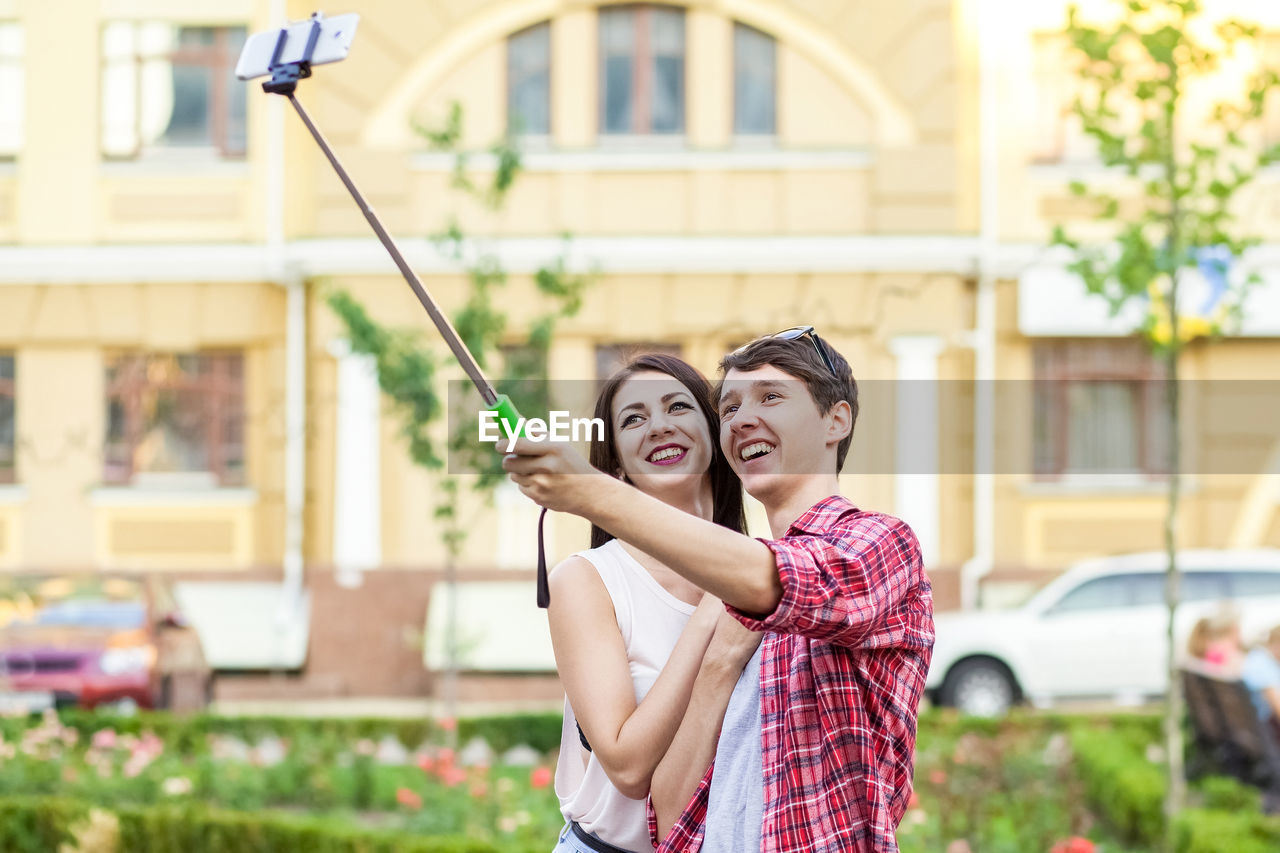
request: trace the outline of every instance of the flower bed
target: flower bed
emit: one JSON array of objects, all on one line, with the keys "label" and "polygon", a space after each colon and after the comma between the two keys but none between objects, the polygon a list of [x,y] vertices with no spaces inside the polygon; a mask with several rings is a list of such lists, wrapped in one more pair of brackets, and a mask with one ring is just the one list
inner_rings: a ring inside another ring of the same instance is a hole
[{"label": "flower bed", "polygon": [[[260,725],[254,732],[229,724],[238,734],[219,732],[211,721],[203,721],[196,734],[178,728],[182,722],[164,719],[102,718],[95,729],[78,715],[74,726],[50,713],[33,725],[9,723],[0,738],[0,797],[41,795],[108,808],[123,815],[131,808],[160,806],[181,811],[197,806],[244,812],[272,811],[296,816],[325,815],[348,828],[409,833],[417,837],[450,836],[492,843],[505,850],[554,839],[561,825],[545,753],[522,745],[500,754],[478,737],[458,752],[433,739],[407,746],[397,738],[394,720],[364,731],[367,736],[341,740],[334,724]],[[154,729],[167,729],[167,740]]]},{"label": "flower bed", "polygon": [[[913,799],[899,832],[902,853],[941,851],[952,853],[1118,853],[1159,849],[1163,827],[1162,813],[1165,779],[1158,718],[1146,715],[1078,716],[1026,713],[994,721],[961,718],[951,713],[933,712],[921,718]],[[1210,777],[1192,782],[1189,808],[1179,816],[1175,831],[1177,853],[1258,853],[1280,850],[1280,819],[1262,815],[1258,791],[1228,779]]]},{"label": "flower bed", "polygon": [[[546,851],[562,825],[550,785],[560,723],[558,714],[447,721],[253,719],[145,714],[125,718],[76,713],[27,719],[0,719],[0,851],[49,851],[71,841],[81,851],[320,851],[324,853],[478,853]],[[903,853],[1120,853],[1158,847],[1164,784],[1157,719],[1140,715],[1081,717],[1026,713],[995,722],[932,711],[920,720],[914,796],[898,835]],[[1176,829],[1178,853],[1257,853],[1280,849],[1280,820],[1261,815],[1258,792],[1226,779],[1205,779],[1193,784],[1193,807],[1180,816]]]}]

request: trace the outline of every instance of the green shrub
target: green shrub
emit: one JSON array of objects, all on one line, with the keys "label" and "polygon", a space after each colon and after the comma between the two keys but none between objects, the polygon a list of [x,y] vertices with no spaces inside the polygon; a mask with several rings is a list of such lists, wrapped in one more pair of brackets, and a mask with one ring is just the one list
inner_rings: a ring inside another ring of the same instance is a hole
[{"label": "green shrub", "polygon": [[1147,760],[1144,749],[1139,747],[1131,732],[1113,729],[1077,726],[1072,736],[1076,772],[1083,783],[1088,800],[1107,822],[1129,842],[1155,847],[1159,842],[1163,829],[1163,801],[1166,785],[1166,776],[1162,767]]},{"label": "green shrub", "polygon": [[[145,731],[155,732],[171,749],[185,753],[197,752],[211,735],[233,736],[248,742],[256,742],[268,736],[315,744],[330,744],[332,754],[342,745],[361,738],[378,741],[390,734],[407,748],[413,749],[430,740],[444,740],[440,721],[428,719],[358,718],[237,717],[206,714],[176,716],[161,712],[142,712],[129,716],[118,716],[80,709],[67,709],[58,713],[64,725],[76,730],[84,740],[103,728],[112,728],[119,734],[141,735]],[[561,727],[561,714],[544,712],[464,718],[457,721],[459,740],[464,743],[477,735],[484,738],[499,753],[524,743],[543,754],[558,749]],[[39,723],[39,718],[0,718],[0,734],[7,740],[18,739],[23,731]]]},{"label": "green shrub", "polygon": [[[359,829],[328,819],[264,813],[238,813],[190,805],[178,807],[121,807],[109,810],[118,822],[117,853],[266,853],[543,853],[553,841],[549,839],[536,845],[497,845],[486,841],[455,837],[423,837],[411,834]],[[89,815],[90,803],[60,798],[15,797],[0,799],[0,849],[8,853],[47,853],[75,840],[75,829]]]},{"label": "green shrub", "polygon": [[1256,811],[1229,812],[1191,809],[1178,816],[1175,826],[1176,850],[1180,853],[1273,853],[1280,848],[1280,819],[1264,816]]},{"label": "green shrub", "polygon": [[558,713],[527,713],[512,715],[464,718],[459,721],[458,727],[459,741],[464,743],[477,736],[484,738],[494,750],[500,754],[517,745],[525,744],[542,754],[553,752],[559,748],[562,726],[562,714]]},{"label": "green shrub", "polygon": [[70,800],[45,797],[0,797],[0,849],[9,853],[46,853],[58,850],[60,845],[73,839],[72,824],[88,815],[89,804]]},{"label": "green shrub", "polygon": [[1233,811],[1244,813],[1260,814],[1262,810],[1262,796],[1258,789],[1227,777],[1209,776],[1198,780],[1195,786],[1202,808],[1206,810]]}]

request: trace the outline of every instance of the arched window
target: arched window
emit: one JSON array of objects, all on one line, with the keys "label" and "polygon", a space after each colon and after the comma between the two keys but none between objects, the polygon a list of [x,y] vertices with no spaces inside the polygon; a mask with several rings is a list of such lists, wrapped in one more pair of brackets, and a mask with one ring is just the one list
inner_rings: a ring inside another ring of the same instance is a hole
[{"label": "arched window", "polygon": [[511,35],[507,41],[507,71],[508,125],[511,131],[520,134],[550,134],[550,22],[542,22]]},{"label": "arched window", "polygon": [[608,6],[599,11],[600,95],[600,131],[605,134],[680,134],[685,130],[685,22],[683,10],[664,6]]},{"label": "arched window", "polygon": [[224,158],[241,158],[246,153],[246,85],[234,77],[233,70],[246,38],[246,28],[190,26],[161,21],[111,21],[102,29],[101,128],[103,153],[112,158],[133,159],[159,149],[184,150],[212,150]]},{"label": "arched window", "polygon": [[741,23],[734,22],[734,133],[740,135],[772,135],[776,133],[776,42],[767,34]]}]

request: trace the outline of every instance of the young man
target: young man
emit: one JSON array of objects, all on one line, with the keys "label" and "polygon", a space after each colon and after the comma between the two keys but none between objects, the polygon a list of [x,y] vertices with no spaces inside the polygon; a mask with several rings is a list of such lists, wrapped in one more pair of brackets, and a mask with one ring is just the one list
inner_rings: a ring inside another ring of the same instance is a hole
[{"label": "young man", "polygon": [[[774,539],[755,540],[673,509],[592,468],[564,444],[519,441],[503,463],[524,493],[543,506],[580,515],[651,555],[725,602],[732,617],[763,636],[757,657],[740,631],[718,630],[680,733],[668,753],[677,767],[654,776],[656,823],[664,830],[673,813],[657,799],[659,784],[681,792],[689,785],[691,762],[699,774],[713,755],[718,766],[708,769],[660,848],[665,851],[897,851],[895,832],[909,799],[917,714],[933,643],[932,597],[915,537],[904,521],[860,510],[840,495],[838,480],[857,416],[857,387],[846,361],[818,338],[808,326],[750,343],[725,358],[720,396],[721,446],[748,492],[764,505]],[[743,661],[750,661],[730,700],[726,695]],[[724,732],[713,741],[723,712]]]}]

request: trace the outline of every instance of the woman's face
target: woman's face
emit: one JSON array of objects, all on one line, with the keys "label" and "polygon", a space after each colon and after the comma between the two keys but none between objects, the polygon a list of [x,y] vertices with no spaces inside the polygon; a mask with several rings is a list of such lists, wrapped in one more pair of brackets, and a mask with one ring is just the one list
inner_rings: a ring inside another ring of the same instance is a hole
[{"label": "woman's face", "polygon": [[713,450],[705,416],[690,390],[672,376],[656,371],[642,371],[631,376],[620,385],[612,401],[613,435],[622,473],[638,488],[647,493],[669,493],[699,486],[710,466]]}]

